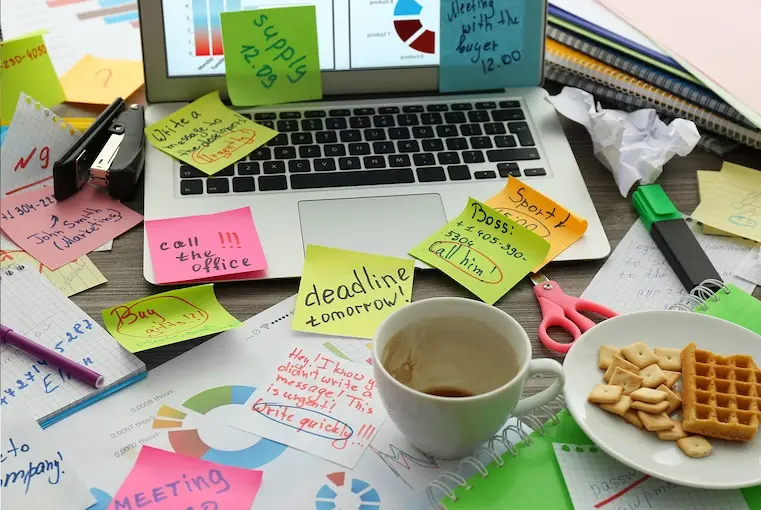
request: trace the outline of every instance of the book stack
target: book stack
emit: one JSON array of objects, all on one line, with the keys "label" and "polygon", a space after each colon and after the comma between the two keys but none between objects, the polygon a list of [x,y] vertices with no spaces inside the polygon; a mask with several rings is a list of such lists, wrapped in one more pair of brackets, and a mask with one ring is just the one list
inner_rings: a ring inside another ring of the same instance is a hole
[{"label": "book stack", "polygon": [[606,106],[620,110],[629,111],[645,108],[654,108],[661,116],[669,118],[679,117],[694,121],[703,136],[699,144],[702,149],[722,156],[740,144],[761,150],[761,131],[747,118],[704,85],[694,76],[635,29],[593,0],[550,0],[548,19],[545,64],[545,77],[560,84],[585,90]]}]

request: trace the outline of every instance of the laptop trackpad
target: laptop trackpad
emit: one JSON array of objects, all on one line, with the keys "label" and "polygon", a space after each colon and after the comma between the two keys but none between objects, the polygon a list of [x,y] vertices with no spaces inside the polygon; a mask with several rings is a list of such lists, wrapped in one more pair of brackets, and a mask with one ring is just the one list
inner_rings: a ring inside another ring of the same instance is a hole
[{"label": "laptop trackpad", "polygon": [[447,220],[439,194],[422,194],[381,197],[303,201],[298,203],[304,249],[310,244],[385,255],[409,258],[407,252],[445,224]]}]

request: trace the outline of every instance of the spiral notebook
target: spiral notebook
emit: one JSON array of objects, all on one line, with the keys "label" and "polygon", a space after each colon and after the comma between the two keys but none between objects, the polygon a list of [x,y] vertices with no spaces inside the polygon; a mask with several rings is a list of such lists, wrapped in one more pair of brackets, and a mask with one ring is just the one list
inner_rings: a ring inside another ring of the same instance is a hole
[{"label": "spiral notebook", "polygon": [[717,317],[734,323],[761,335],[761,301],[732,284],[723,284],[719,290],[714,292],[707,284],[722,282],[706,281],[699,286],[692,290],[689,296],[678,303],[670,307],[670,309],[685,310]]}]

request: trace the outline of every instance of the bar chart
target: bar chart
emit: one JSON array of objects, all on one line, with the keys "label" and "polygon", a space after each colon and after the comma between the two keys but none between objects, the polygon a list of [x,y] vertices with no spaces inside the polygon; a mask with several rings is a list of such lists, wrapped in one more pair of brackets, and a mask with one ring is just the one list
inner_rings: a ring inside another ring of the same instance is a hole
[{"label": "bar chart", "polygon": [[223,49],[221,27],[221,12],[241,11],[241,0],[192,0],[192,10],[195,51],[195,56],[218,56],[223,55]]},{"label": "bar chart", "polygon": [[94,4],[92,7],[87,5],[83,11],[77,12],[76,16],[78,20],[83,21],[95,19],[102,19],[107,25],[111,25],[121,23],[128,23],[134,28],[139,28],[139,22],[138,7],[135,0],[97,0],[97,2],[92,2],[89,0],[47,0],[46,3],[49,8],[67,7],[76,4]]}]

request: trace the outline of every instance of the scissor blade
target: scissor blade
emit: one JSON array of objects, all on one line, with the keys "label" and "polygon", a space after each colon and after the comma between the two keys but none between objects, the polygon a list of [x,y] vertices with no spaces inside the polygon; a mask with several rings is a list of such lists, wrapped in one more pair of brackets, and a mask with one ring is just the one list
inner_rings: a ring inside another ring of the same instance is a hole
[{"label": "scissor blade", "polygon": [[532,282],[534,286],[539,285],[545,282],[549,281],[549,278],[544,275],[543,273],[539,272],[535,273],[530,273],[529,277]]}]

